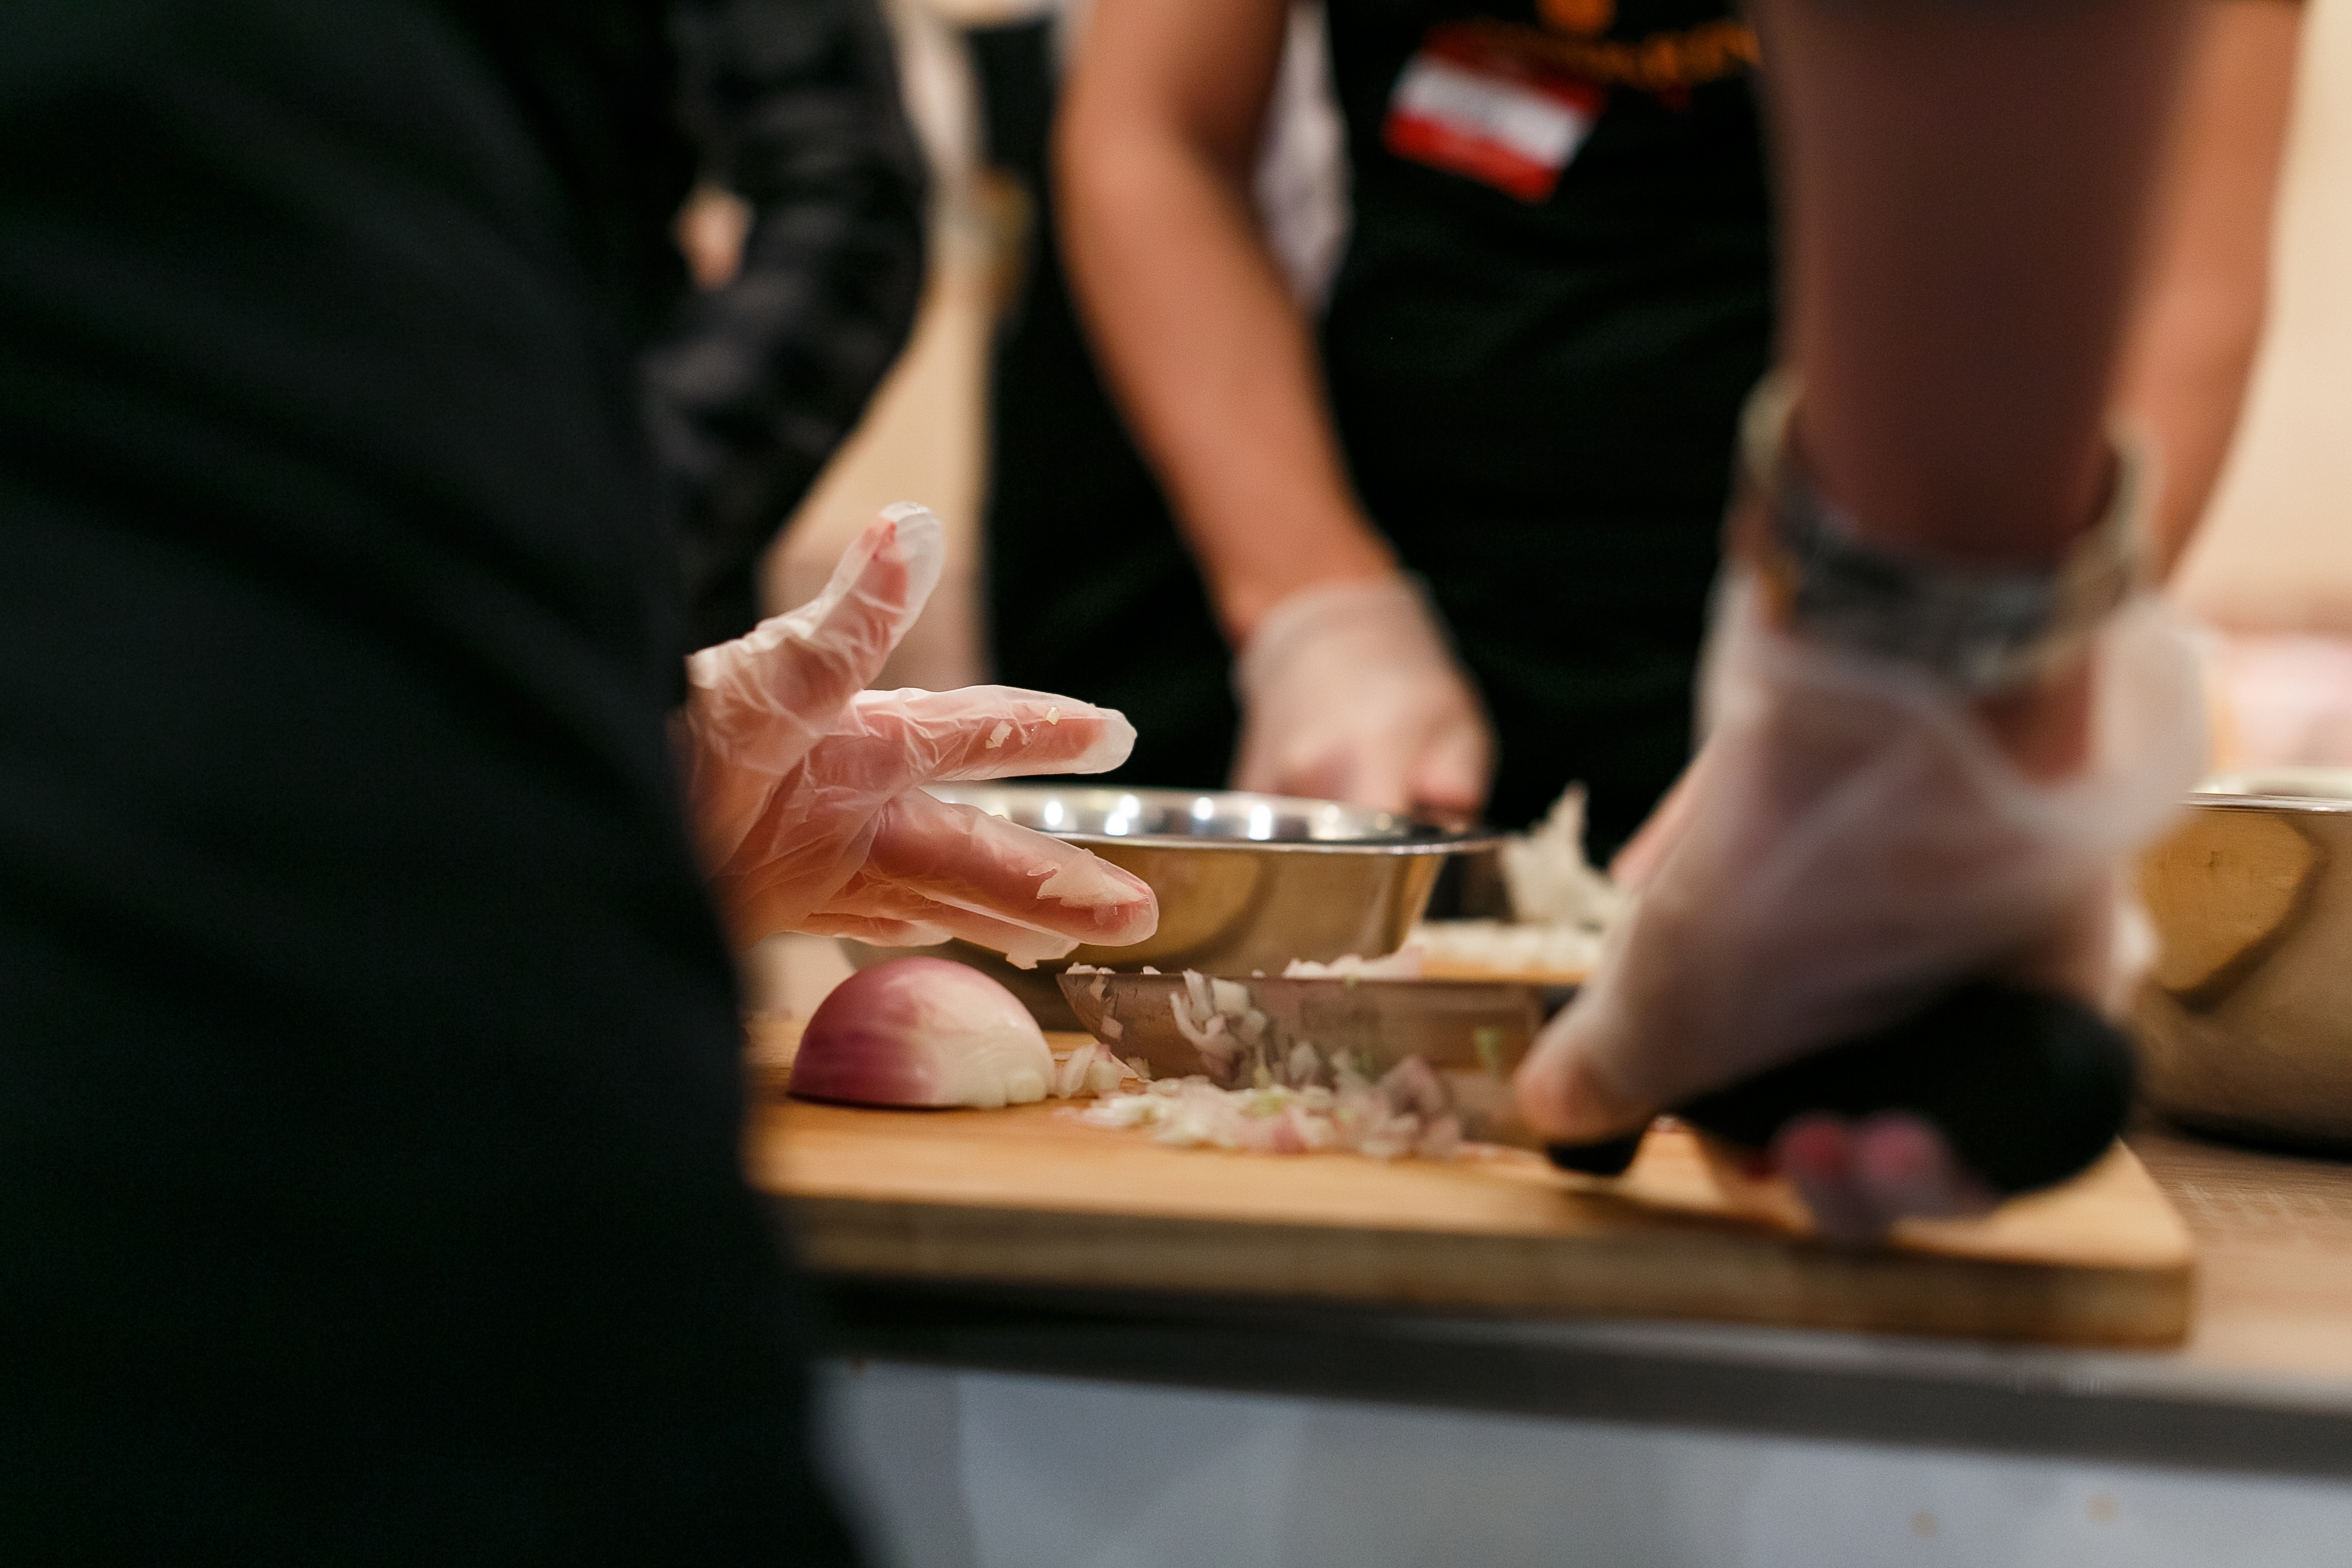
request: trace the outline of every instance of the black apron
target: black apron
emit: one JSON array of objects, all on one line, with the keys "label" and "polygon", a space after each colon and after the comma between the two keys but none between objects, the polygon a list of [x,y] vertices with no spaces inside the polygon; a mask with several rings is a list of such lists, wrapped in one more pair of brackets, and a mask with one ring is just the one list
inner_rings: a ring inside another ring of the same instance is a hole
[{"label": "black apron", "polygon": [[[1752,37],[1711,0],[1563,0],[1470,7],[1409,0],[1331,0],[1333,79],[1348,126],[1354,226],[1321,331],[1328,392],[1358,493],[1409,568],[1424,575],[1494,718],[1501,750],[1489,817],[1513,827],[1533,820],[1572,779],[1591,785],[1591,837],[1604,850],[1632,830],[1688,757],[1691,685],[1740,401],[1767,363],[1771,329],[1769,208],[1751,81]],[[1180,542],[1131,447],[1108,448],[1116,420],[1083,405],[1100,391],[1081,364],[1057,271],[1041,262],[997,360],[996,486],[990,514],[994,646],[1002,678],[1124,705],[1144,736],[1127,777],[1196,785],[1221,782],[1234,742],[1224,651]],[[1555,171],[1496,165],[1458,132],[1496,81],[1580,110],[1584,136]],[[1407,77],[1434,68],[1454,89],[1454,124],[1412,113]]]}]

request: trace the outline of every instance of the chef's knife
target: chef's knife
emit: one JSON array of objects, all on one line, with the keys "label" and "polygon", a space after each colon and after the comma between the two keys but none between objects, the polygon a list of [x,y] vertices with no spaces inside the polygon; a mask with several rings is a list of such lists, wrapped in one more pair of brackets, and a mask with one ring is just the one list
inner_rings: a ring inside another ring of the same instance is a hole
[{"label": "chef's knife", "polygon": [[[1678,1105],[1674,1114],[1730,1143],[1752,1150],[1767,1149],[1786,1123],[1812,1110],[1860,1117],[1885,1110],[1913,1111],[1937,1128],[1959,1161],[2003,1196],[2048,1186],[2078,1173],[2103,1154],[2124,1126],[2132,1096],[2135,1059],[2130,1041],[2100,1016],[2071,998],[1982,981],[1962,984],[1915,1016]],[[1555,1165],[1586,1173],[1615,1176],[1630,1165],[1641,1139],[1639,1134],[1586,1145],[1554,1144],[1546,1150]]]},{"label": "chef's knife", "polygon": [[[1793,1118],[1820,1110],[1857,1117],[1885,1110],[1912,1110],[1936,1125],[1963,1163],[2003,1195],[2050,1185],[2088,1167],[2120,1131],[2131,1098],[2134,1059],[2128,1040],[2089,1008],[2055,995],[1977,981],[1956,988],[1916,1016],[1674,1107],[1675,1115],[1730,1144],[1762,1151]],[[1539,1025],[1547,997],[1536,986],[1483,982],[1317,979],[1192,982],[1225,989],[1195,1010],[1183,976],[1067,973],[1061,986],[1083,1023],[1123,1055],[1142,1057],[1156,1073],[1232,1072],[1248,1051],[1284,1053],[1302,1038],[1327,1051],[1348,1047],[1374,1073],[1409,1055],[1421,1055],[1443,1073],[1484,1139],[1538,1146],[1561,1168],[1612,1177],[1631,1165],[1641,1133],[1588,1145],[1541,1144],[1517,1118],[1507,1082]],[[1218,1043],[1205,1060],[1197,1043],[1197,1011],[1227,1013],[1229,1029],[1257,1013],[1257,1041],[1238,1050]]]},{"label": "chef's knife", "polygon": [[[1258,1054],[1276,1064],[1302,1041],[1328,1056],[1341,1049],[1350,1050],[1371,1077],[1412,1055],[1437,1068],[1480,1068],[1507,1076],[1524,1058],[1545,1016],[1544,988],[1531,984],[1468,981],[1340,978],[1233,980],[1078,969],[1060,975],[1061,989],[1082,1024],[1121,1057],[1142,1059],[1157,1075],[1225,1077]],[[1215,1030],[1206,1058],[1199,1042],[1205,1028]],[[1209,1002],[1206,1008],[1192,1007],[1194,987]],[[1196,1011],[1223,1021],[1210,1025]]]}]

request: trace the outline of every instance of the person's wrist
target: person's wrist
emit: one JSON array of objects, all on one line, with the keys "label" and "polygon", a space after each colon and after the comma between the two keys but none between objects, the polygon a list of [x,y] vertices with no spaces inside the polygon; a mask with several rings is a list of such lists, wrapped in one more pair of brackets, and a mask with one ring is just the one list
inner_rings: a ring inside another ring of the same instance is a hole
[{"label": "person's wrist", "polygon": [[2096,515],[2073,531],[2042,565],[1993,569],[1937,554],[1894,549],[1864,535],[1860,522],[1816,490],[1791,430],[1799,390],[1794,378],[1778,371],[1759,385],[1742,419],[1742,493],[1727,527],[1731,554],[1757,574],[1768,618],[1789,634],[1863,655],[1909,663],[1950,683],[2007,754],[2029,775],[2051,779],[2075,770],[2087,757],[2094,679],[2090,652],[2098,631],[2145,582],[2138,553],[2153,492],[2148,456],[2137,440],[2117,435],[2108,487]]},{"label": "person's wrist", "polygon": [[1367,667],[1447,659],[1447,642],[1418,577],[1394,570],[1372,576],[1324,578],[1299,587],[1272,605],[1234,653],[1234,692],[1246,703],[1255,693],[1285,682],[1287,673],[1337,658],[1354,664],[1360,676]]},{"label": "person's wrist", "polygon": [[2035,563],[1990,568],[1945,553],[1891,547],[1820,487],[1791,435],[1800,386],[1792,375],[1775,371],[1752,394],[1741,424],[1741,480],[1748,502],[1735,515],[1731,549],[1758,574],[1772,620],[1806,639],[1866,658],[1906,664],[1973,696],[1993,696],[2032,686],[2074,660],[2140,583],[2138,543],[2152,491],[2148,458],[2137,443],[2116,437],[2113,476],[2095,522],[2053,556]]},{"label": "person's wrist", "polygon": [[1276,606],[1306,592],[1329,586],[1381,581],[1397,575],[1399,563],[1385,543],[1365,530],[1357,537],[1332,540],[1289,558],[1261,562],[1218,574],[1213,588],[1218,615],[1232,647],[1244,647]]}]

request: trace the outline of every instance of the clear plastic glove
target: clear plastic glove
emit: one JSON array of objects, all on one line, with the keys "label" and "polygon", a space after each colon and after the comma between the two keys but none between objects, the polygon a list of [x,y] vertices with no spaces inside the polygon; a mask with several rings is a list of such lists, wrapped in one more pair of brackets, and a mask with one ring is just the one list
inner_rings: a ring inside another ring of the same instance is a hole
[{"label": "clear plastic glove", "polygon": [[[1636,896],[1574,1005],[1545,1030],[1517,1081],[1524,1114],[1551,1138],[1583,1142],[1627,1131],[1659,1109],[1906,1015],[1959,977],[1990,973],[2114,1006],[2125,972],[2146,958],[2116,915],[2122,859],[2156,834],[2199,773],[2204,754],[2194,663],[2187,637],[2160,604],[2144,597],[2121,610],[2093,647],[2092,748],[2085,766],[2054,784],[2029,779],[1996,743],[1961,694],[1913,666],[1808,644],[1765,626],[1744,581],[1723,594],[1706,668],[1706,741],[1662,814],[1663,834],[1644,834]],[[1959,1212],[1985,1198],[1925,1122],[1897,1114],[1853,1124],[1813,1118],[1785,1130],[1774,1154],[1830,1234],[1863,1237],[1905,1213]]]},{"label": "clear plastic glove", "polygon": [[826,590],[810,604],[688,658],[689,699],[681,722],[689,800],[698,847],[718,900],[740,946],[784,930],[849,936],[882,945],[922,945],[959,937],[1004,952],[1020,965],[1065,955],[1081,942],[1117,945],[1143,940],[1157,925],[1156,900],[1147,884],[1078,847],[922,793],[924,783],[1108,770],[1129,755],[1135,731],[1119,713],[1049,694],[984,686],[943,692],[864,690],[938,584],[945,547],[939,520],[922,507],[892,506],[846,550]]},{"label": "clear plastic glove", "polygon": [[1235,788],[1340,800],[1386,811],[1424,807],[1473,814],[1483,806],[1492,771],[1494,744],[1479,700],[1448,648],[1445,635],[1414,581],[1401,575],[1312,586],[1283,599],[1266,615],[1237,658],[1233,673],[1244,720],[1233,780]]}]

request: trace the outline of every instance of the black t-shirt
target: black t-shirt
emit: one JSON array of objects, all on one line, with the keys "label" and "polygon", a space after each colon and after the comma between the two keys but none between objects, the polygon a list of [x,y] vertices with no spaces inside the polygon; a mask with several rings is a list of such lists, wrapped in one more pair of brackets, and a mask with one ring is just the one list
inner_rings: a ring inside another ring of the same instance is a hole
[{"label": "black t-shirt", "polygon": [[[1413,0],[1332,0],[1327,8],[1335,84],[1347,123],[1354,225],[1321,333],[1327,387],[1353,479],[1373,519],[1430,585],[1494,718],[1501,750],[1489,817],[1513,827],[1536,819],[1571,779],[1590,783],[1592,837],[1604,850],[1630,832],[1684,763],[1689,747],[1691,685],[1741,399],[1766,366],[1771,328],[1769,206],[1750,78],[1755,40],[1717,0],[1515,0],[1480,5]],[[989,541],[999,674],[1127,707],[1141,733],[1126,777],[1150,784],[1216,784],[1225,775],[1234,724],[1222,639],[1164,502],[1099,387],[1054,261],[1049,206],[1045,238],[997,353]],[[1539,194],[1395,151],[1391,107],[1424,53],[1466,74],[1574,103],[1585,135]],[[1044,98],[1042,37],[1019,31],[981,51],[998,156],[1044,182],[1044,118],[1006,112]]]},{"label": "black t-shirt", "polygon": [[662,228],[684,183],[656,5],[49,0],[12,8],[0,70],[0,1554],[17,1561],[813,1562],[846,1551],[804,1468],[793,1299],[738,1162],[740,1076],[729,964],[685,845],[662,721],[678,682],[675,572],[654,529],[632,359],[676,287]]}]

